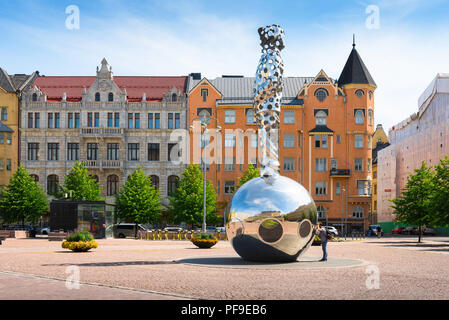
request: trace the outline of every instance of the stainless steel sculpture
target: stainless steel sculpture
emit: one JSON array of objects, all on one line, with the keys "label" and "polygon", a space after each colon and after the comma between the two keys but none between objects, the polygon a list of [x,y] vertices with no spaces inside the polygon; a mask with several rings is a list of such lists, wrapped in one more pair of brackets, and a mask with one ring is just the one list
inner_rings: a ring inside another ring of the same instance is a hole
[{"label": "stainless steel sculpture", "polygon": [[294,261],[310,247],[314,237],[313,228],[317,218],[316,208],[313,200],[307,190],[301,185],[292,179],[279,175],[278,140],[283,83],[283,64],[280,52],[284,47],[283,39],[284,31],[277,25],[272,25],[258,30],[261,39],[262,55],[258,66],[254,88],[254,107],[258,127],[260,146],[262,154],[261,163],[261,177],[252,179],[239,188],[233,197],[227,212],[227,235],[237,253],[245,260],[268,262],[279,262]]}]

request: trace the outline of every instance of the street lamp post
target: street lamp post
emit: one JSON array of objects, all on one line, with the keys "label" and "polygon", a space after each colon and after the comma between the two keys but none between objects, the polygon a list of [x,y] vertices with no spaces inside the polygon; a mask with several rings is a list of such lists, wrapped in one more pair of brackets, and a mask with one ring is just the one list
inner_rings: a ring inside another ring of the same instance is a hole
[{"label": "street lamp post", "polygon": [[346,239],[346,230],[344,230],[344,215],[343,198],[343,193],[345,192],[345,188],[342,186],[340,194],[341,196],[341,214],[342,212],[341,221],[341,229],[342,235],[344,232],[344,236]]},{"label": "street lamp post", "polygon": [[[204,119],[204,118],[200,120],[202,129],[201,130],[200,148],[202,165],[201,166],[203,173],[203,216],[202,229],[202,233],[206,233],[206,164],[203,157],[203,153],[202,149],[204,141],[204,135],[207,131],[207,120],[210,119],[215,119],[216,123],[217,124],[218,120],[218,119],[210,117],[207,117],[207,119]],[[221,129],[221,127],[217,125],[216,125],[216,131],[215,133]],[[216,149],[215,147],[214,153],[215,159],[216,157]],[[193,125],[191,125],[189,129],[193,129]],[[215,146],[216,144],[216,134],[215,136]],[[200,119],[197,117],[192,120]]]}]

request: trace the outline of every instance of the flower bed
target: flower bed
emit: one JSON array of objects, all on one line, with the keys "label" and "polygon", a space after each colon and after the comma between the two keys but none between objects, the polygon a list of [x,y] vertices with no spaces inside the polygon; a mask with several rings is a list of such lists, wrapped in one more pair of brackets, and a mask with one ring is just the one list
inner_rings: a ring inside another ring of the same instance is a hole
[{"label": "flower bed", "polygon": [[215,245],[218,241],[218,239],[212,234],[203,233],[203,234],[194,234],[191,240],[193,244],[200,248],[210,248]]},{"label": "flower bed", "polygon": [[62,244],[62,248],[71,250],[75,252],[86,252],[93,248],[98,248],[98,244],[94,239],[93,237],[88,231],[84,230],[82,231],[74,234],[66,238],[66,239]]}]

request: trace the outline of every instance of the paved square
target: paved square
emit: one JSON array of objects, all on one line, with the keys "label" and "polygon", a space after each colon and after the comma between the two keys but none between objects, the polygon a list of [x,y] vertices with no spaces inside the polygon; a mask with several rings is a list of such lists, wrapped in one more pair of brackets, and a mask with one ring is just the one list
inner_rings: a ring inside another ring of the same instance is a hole
[{"label": "paved square", "polygon": [[[426,237],[423,244],[416,244],[416,237],[373,238],[362,241],[332,242],[328,244],[329,262],[314,262],[321,258],[321,247],[313,246],[306,252],[303,263],[309,264],[307,268],[256,266],[233,267],[236,255],[229,242],[221,241],[211,249],[198,249],[188,241],[151,241],[127,239],[99,240],[99,248],[86,253],[75,253],[61,248],[61,242],[44,239],[7,239],[0,247],[0,299],[202,299],[359,299],[449,299],[449,238]],[[71,273],[66,273],[68,266],[79,266],[81,284],[79,289],[68,289],[65,282]],[[369,289],[370,279],[378,275],[370,273],[378,268],[379,289]],[[347,267],[332,264],[332,258],[336,261],[360,261],[364,263]],[[191,262],[199,261],[215,261],[217,265],[199,265]],[[219,262],[223,258],[232,264],[220,267]]]}]

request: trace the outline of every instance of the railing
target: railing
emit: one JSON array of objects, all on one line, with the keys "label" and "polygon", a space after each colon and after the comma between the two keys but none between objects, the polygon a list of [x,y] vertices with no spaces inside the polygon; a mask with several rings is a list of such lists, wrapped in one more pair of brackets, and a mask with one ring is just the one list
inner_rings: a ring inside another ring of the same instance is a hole
[{"label": "railing", "polygon": [[79,131],[81,135],[91,136],[100,135],[113,135],[111,136],[118,135],[123,135],[124,133],[124,129],[122,128],[83,128]]},{"label": "railing", "polygon": [[115,160],[85,160],[85,166],[89,168],[123,168],[123,161]]},{"label": "railing", "polygon": [[340,169],[332,168],[330,171],[330,176],[350,176],[350,169]]}]

